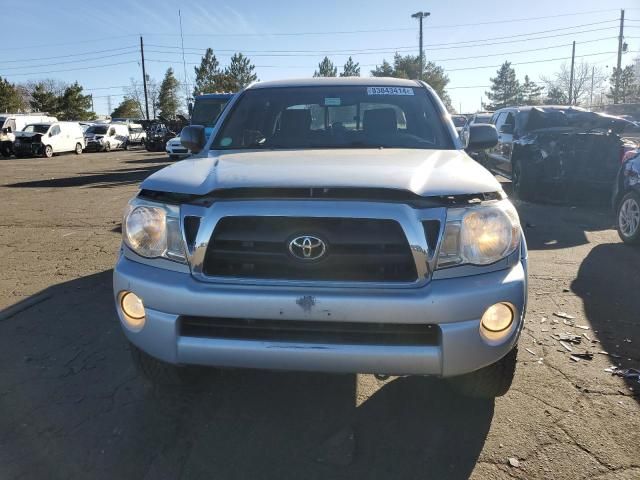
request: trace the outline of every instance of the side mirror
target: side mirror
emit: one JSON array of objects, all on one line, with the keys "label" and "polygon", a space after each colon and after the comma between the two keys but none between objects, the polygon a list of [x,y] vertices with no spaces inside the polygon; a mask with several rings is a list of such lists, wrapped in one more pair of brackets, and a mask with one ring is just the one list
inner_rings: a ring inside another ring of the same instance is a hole
[{"label": "side mirror", "polygon": [[514,128],[513,124],[503,124],[500,129],[500,133],[509,134],[513,134],[514,130]]},{"label": "side mirror", "polygon": [[6,128],[6,133],[12,133],[12,126],[11,128],[10,126]]},{"label": "side mirror", "polygon": [[469,126],[468,140],[466,149],[470,151],[478,151],[488,149],[494,147],[498,142],[498,135],[494,125],[484,124],[474,124]]},{"label": "side mirror", "polygon": [[49,132],[48,135],[50,137],[54,136],[53,135],[53,132]]},{"label": "side mirror", "polygon": [[204,147],[206,143],[205,128],[204,126],[196,125],[188,126],[183,128],[180,134],[181,144],[193,153],[199,153]]}]

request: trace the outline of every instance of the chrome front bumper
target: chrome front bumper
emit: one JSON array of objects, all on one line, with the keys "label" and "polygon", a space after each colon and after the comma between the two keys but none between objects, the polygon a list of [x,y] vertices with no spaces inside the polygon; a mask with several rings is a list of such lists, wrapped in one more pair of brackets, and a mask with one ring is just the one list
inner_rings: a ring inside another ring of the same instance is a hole
[{"label": "chrome front bumper", "polygon": [[[526,257],[509,269],[458,278],[434,279],[420,288],[388,290],[382,289],[261,286],[205,283],[197,280],[189,273],[158,268],[133,261],[122,254],[114,270],[114,295],[124,290],[132,291],[142,298],[146,308],[146,325],[136,333],[123,325],[126,336],[133,344],[153,356],[169,363],[215,366],[336,372],[453,376],[470,372],[495,362],[511,350],[517,341],[524,320],[527,282]],[[179,336],[179,318],[186,315],[212,317],[293,320],[431,324],[438,325],[441,333],[439,345],[417,346],[331,344],[193,337]],[[488,307],[497,302],[509,302],[516,307],[516,318],[510,332],[500,344],[490,344],[481,337],[479,328],[481,316]],[[116,300],[118,314],[122,322],[122,312]]]}]

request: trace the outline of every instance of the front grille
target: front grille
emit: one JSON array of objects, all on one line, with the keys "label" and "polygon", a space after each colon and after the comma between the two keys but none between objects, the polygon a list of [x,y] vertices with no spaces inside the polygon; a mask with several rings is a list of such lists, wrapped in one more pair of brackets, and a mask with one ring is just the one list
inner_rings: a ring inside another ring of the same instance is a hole
[{"label": "front grille", "polygon": [[273,320],[183,316],[179,322],[179,334],[182,336],[204,338],[284,342],[365,345],[430,346],[439,344],[439,328],[435,325],[375,323],[310,321],[294,320]]},{"label": "front grille", "polygon": [[[340,218],[258,217],[225,217],[219,221],[209,243],[203,266],[203,274],[210,276],[268,279],[324,281],[384,282],[414,282],[417,278],[415,262],[403,231],[398,222],[391,220]],[[289,242],[299,235],[311,235],[322,239],[326,245],[326,253],[321,260],[309,262],[296,258],[289,252]]]}]

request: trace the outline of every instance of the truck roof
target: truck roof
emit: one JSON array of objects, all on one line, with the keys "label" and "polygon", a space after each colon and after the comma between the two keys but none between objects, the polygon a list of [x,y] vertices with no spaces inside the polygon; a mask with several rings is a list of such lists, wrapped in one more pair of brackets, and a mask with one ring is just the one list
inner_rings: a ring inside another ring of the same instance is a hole
[{"label": "truck roof", "polygon": [[247,88],[251,89],[293,87],[306,87],[329,86],[368,86],[391,87],[418,87],[422,85],[416,80],[386,77],[321,77],[319,78],[304,78],[259,82],[252,84]]},{"label": "truck roof", "polygon": [[233,97],[234,93],[209,93],[205,94],[196,95],[194,99],[228,99],[232,97]]}]

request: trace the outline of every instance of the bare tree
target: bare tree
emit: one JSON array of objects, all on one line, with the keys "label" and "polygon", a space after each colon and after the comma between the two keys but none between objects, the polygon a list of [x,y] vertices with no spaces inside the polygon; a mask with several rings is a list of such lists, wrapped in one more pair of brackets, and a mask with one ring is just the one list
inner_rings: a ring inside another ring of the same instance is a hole
[{"label": "bare tree", "polygon": [[135,80],[131,77],[129,86],[124,88],[126,97],[127,97],[135,101],[139,109],[141,118],[146,119],[144,99],[144,91],[142,83]]},{"label": "bare tree", "polygon": [[[599,90],[606,79],[606,76],[600,68],[595,67],[584,61],[574,65],[574,73],[572,93],[570,100],[569,97],[569,91],[571,74],[570,67],[565,62],[560,66],[560,70],[551,77],[542,76],[541,79],[546,86],[548,91],[554,90],[562,93],[563,97],[568,99],[570,104],[575,104],[588,103],[595,90]],[[593,79],[593,92],[592,89],[592,77]]]}]

